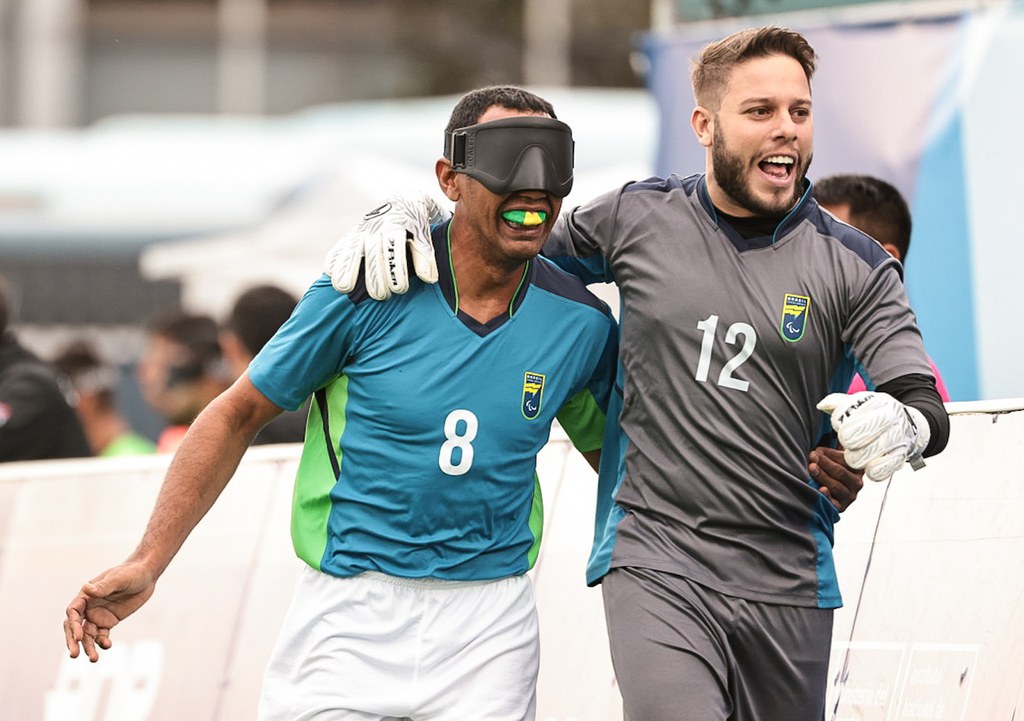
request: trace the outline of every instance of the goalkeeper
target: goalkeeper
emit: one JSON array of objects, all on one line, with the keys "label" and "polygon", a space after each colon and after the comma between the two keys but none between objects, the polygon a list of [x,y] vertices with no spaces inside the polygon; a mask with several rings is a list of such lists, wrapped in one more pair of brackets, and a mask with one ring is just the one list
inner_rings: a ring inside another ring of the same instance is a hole
[{"label": "goalkeeper", "polygon": [[[746,29],[707,46],[694,64],[692,130],[706,151],[705,173],[628,183],[568,213],[556,225],[542,253],[588,282],[616,282],[622,299],[620,373],[601,460],[596,534],[587,579],[602,586],[613,665],[628,718],[646,721],[820,721],[824,716],[833,609],[842,605],[832,554],[833,525],[840,516],[808,474],[807,455],[823,439],[839,437],[848,463],[882,482],[908,460],[915,464],[946,447],[949,425],[901,279],[900,264],[872,239],[822,211],[813,198],[806,175],[814,149],[811,83],[817,54],[800,34],[781,27]],[[403,255],[407,237],[423,255],[424,232],[411,215],[407,222],[344,236],[328,260],[337,288],[349,286],[363,257]],[[403,265],[376,264],[384,273],[366,281],[381,296],[404,287]],[[843,394],[859,361],[878,387],[852,396]]]}]

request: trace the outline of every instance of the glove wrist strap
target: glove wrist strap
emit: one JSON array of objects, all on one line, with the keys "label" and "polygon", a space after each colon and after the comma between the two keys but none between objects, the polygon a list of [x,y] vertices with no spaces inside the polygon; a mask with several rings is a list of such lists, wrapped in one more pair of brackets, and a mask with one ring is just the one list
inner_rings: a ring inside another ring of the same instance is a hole
[{"label": "glove wrist strap", "polygon": [[911,423],[916,431],[916,439],[907,457],[907,462],[909,462],[914,470],[918,470],[924,467],[924,463],[923,454],[929,443],[931,430],[927,420],[923,414],[915,408],[908,406],[904,406]]}]

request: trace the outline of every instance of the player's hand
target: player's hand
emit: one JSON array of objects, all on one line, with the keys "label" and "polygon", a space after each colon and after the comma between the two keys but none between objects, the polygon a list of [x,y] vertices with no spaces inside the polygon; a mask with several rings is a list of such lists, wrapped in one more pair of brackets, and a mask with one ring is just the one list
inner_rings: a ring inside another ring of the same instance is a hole
[{"label": "player's hand", "polygon": [[817,447],[809,453],[809,471],[811,476],[819,485],[819,490],[841,514],[856,500],[859,491],[863,488],[864,471],[850,468],[845,462],[843,449],[839,448]]},{"label": "player's hand", "polygon": [[409,273],[406,250],[410,249],[416,276],[426,283],[437,283],[438,272],[430,235],[430,226],[447,218],[448,214],[426,194],[405,196],[394,195],[366,214],[356,226],[347,231],[329,252],[325,261],[326,269],[336,290],[343,293],[351,292],[358,282],[361,263],[365,260],[365,281],[368,294],[376,300],[386,300],[394,293],[405,293],[409,287]]},{"label": "player's hand", "polygon": [[99,660],[99,649],[107,650],[111,647],[110,632],[113,627],[140,608],[151,596],[155,588],[155,577],[141,564],[129,562],[108,570],[91,581],[84,584],[78,594],[69,604],[66,610],[66,618],[63,623],[67,648],[72,658],[77,658],[82,649],[92,663]]},{"label": "player's hand", "polygon": [[817,408],[831,415],[832,426],[844,451],[845,460],[849,466],[865,470],[866,477],[874,481],[885,481],[908,460],[913,462],[919,460],[930,439],[930,428],[923,414],[916,409],[903,404],[888,394],[878,392],[864,391],[852,394],[832,393],[818,403]]}]

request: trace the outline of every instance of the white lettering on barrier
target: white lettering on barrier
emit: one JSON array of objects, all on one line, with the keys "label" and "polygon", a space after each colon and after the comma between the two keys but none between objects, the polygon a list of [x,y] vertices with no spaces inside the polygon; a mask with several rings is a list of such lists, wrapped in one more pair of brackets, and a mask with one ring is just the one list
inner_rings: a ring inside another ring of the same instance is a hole
[{"label": "white lettering on barrier", "polygon": [[155,640],[144,640],[133,643],[119,643],[103,653],[102,662],[91,665],[85,658],[72,659],[66,656],[60,666],[54,688],[45,694],[44,721],[146,721],[153,707],[163,674],[165,655],[163,642]]},{"label": "white lettering on barrier", "polygon": [[962,721],[970,695],[970,683],[963,684],[969,670],[977,665],[980,647],[976,644],[865,642],[833,644],[833,661],[838,663],[846,651],[851,671],[847,679],[835,679],[842,687],[834,710],[833,721],[900,721],[918,719],[934,719],[940,721]]}]

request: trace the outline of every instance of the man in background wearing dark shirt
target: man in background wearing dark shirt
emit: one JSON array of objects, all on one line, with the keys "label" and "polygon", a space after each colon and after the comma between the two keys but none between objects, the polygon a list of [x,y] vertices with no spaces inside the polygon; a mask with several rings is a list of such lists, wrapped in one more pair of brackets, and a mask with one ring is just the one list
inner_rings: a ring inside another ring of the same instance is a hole
[{"label": "man in background wearing dark shirt", "polygon": [[93,455],[75,410],[70,406],[59,385],[56,370],[22,346],[8,326],[12,316],[13,294],[4,281],[0,278],[0,462],[81,457]]}]

